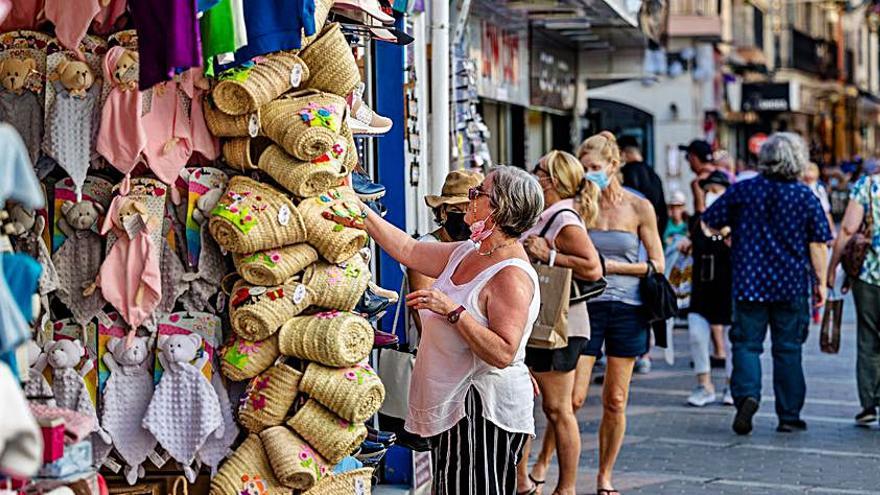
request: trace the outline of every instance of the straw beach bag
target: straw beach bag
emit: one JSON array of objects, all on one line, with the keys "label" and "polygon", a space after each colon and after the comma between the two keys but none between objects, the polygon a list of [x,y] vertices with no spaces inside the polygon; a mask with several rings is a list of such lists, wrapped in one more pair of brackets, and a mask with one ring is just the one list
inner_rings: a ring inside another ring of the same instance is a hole
[{"label": "straw beach bag", "polygon": [[291,89],[297,87],[309,78],[309,67],[296,55],[284,51],[268,55],[251,68],[237,72],[232,76],[221,81],[213,90],[212,94],[216,105],[219,110],[230,115],[242,115],[257,111],[264,105]]},{"label": "straw beach bag", "polygon": [[349,96],[361,82],[361,75],[351,48],[346,40],[339,23],[333,23],[326,26],[317,38],[299,54],[304,62],[312,68],[307,87],[329,92],[344,97]]},{"label": "straw beach bag", "polygon": [[373,329],[365,319],[354,314],[330,311],[310,316],[292,318],[283,325],[279,334],[279,347],[282,354],[320,363],[332,367],[352,367],[366,358],[372,349],[374,337]]},{"label": "straw beach bag", "polygon": [[316,363],[309,363],[299,385],[301,391],[316,400],[342,418],[352,422],[363,422],[378,412],[384,400],[385,390],[381,380],[371,367],[367,363],[362,363],[350,368],[329,368]]},{"label": "straw beach bag", "polygon": [[308,244],[302,243],[250,254],[233,254],[233,260],[236,270],[247,282],[255,285],[268,286],[281,285],[290,278],[318,260],[318,252]]},{"label": "straw beach bag", "polygon": [[212,134],[217,137],[254,137],[260,134],[260,115],[258,110],[248,114],[236,115],[229,115],[219,110],[212,101],[210,97],[205,97],[203,106],[205,121]]},{"label": "straw beach bag", "polygon": [[314,160],[308,161],[297,160],[277,146],[271,146],[260,156],[258,166],[289,192],[301,198],[316,196],[340,185],[349,172],[345,165],[345,158],[348,153],[348,144],[341,135],[330,150]]},{"label": "straw beach bag", "polygon": [[302,495],[337,495],[346,494],[371,495],[371,484],[373,472],[373,468],[362,468],[343,473],[338,475],[333,474],[324,478],[313,488]]},{"label": "straw beach bag", "polygon": [[290,94],[269,103],[262,107],[261,121],[263,132],[292,156],[302,161],[311,161],[330,151],[338,139],[347,108],[345,99],[336,95],[313,90],[306,90]]},{"label": "straw beach bag", "polygon": [[251,380],[241,401],[238,413],[239,423],[253,433],[258,433],[267,428],[282,424],[296,397],[302,373],[280,361],[261,374]]},{"label": "straw beach bag", "polygon": [[268,138],[259,136],[254,138],[246,137],[238,137],[226,140],[223,144],[222,151],[224,157],[228,165],[233,168],[246,173],[257,168],[257,164],[262,154],[272,143]]},{"label": "straw beach bag", "polygon": [[276,248],[305,241],[307,236],[304,222],[298,211],[287,197],[276,189],[243,176],[236,176],[231,179],[225,193],[211,213],[212,217],[209,224],[210,233],[221,247],[232,253],[249,253]]},{"label": "straw beach bag", "polygon": [[344,168],[349,173],[357,169],[359,162],[358,150],[351,131],[347,123],[343,124],[340,136],[346,140],[346,152],[344,156]]},{"label": "straw beach bag", "polygon": [[236,336],[221,351],[221,370],[224,376],[234,381],[249,380],[271,366],[280,355],[278,344],[278,336],[276,334],[262,341],[252,341]]},{"label": "straw beach bag", "polygon": [[352,311],[362,297],[367,288],[371,278],[371,273],[362,256],[358,253],[343,263],[337,264],[332,264],[320,261],[306,268],[303,276],[302,283],[309,287],[314,294],[313,304],[324,308],[342,311]]},{"label": "straw beach bag", "polygon": [[331,263],[338,263],[351,258],[366,245],[368,238],[364,224],[365,213],[361,208],[361,203],[349,186],[335,188],[316,197],[303,200],[297,207],[304,221],[309,235],[308,242],[316,248],[321,256]]},{"label": "straw beach bag", "polygon": [[251,434],[227,459],[211,482],[210,495],[227,495],[244,493],[266,495],[290,495],[290,489],[281,485],[275,476],[264,449],[259,435]]},{"label": "straw beach bag", "polygon": [[230,324],[234,332],[239,336],[248,340],[262,340],[268,338],[277,332],[281,325],[299,314],[309,306],[313,298],[312,292],[304,285],[294,282],[271,287],[253,286],[239,280],[235,285],[229,304]]},{"label": "straw beach bag", "polygon": [[290,488],[298,490],[307,490],[313,487],[320,480],[331,473],[332,468],[326,460],[301,438],[286,426],[276,426],[264,430],[260,435],[265,447],[266,452],[275,474],[280,483]]},{"label": "straw beach bag", "polygon": [[312,398],[286,423],[292,428],[330,463],[334,465],[356,450],[367,437],[367,429],[363,424],[349,422],[339,417],[325,408]]}]

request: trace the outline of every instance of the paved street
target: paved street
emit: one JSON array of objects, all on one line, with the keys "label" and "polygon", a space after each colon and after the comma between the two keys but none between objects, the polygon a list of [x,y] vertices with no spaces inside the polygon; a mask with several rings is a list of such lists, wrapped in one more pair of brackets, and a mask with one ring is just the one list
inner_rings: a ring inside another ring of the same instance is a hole
[{"label": "paved street", "polygon": [[[673,367],[662,361],[662,352],[656,352],[652,374],[635,378],[631,393],[627,438],[616,468],[616,486],[626,494],[690,494],[694,493],[735,494],[751,493],[880,494],[880,428],[860,429],[853,426],[852,418],[859,410],[855,382],[855,330],[852,300],[848,298],[841,354],[825,355],[818,350],[818,327],[812,327],[804,358],[808,386],[807,403],[802,417],[809,423],[809,430],[803,433],[783,434],[775,432],[776,418],[773,409],[771,358],[767,341],[763,358],[764,395],[752,435],[740,438],[729,429],[735,409],[720,404],[701,409],[689,407],[684,403],[695,382],[689,364],[687,333],[684,329],[675,331],[676,361]],[[583,440],[579,494],[594,494],[595,470],[598,464],[597,432],[601,410],[599,385],[593,385],[585,408],[579,414]],[[724,387],[723,370],[716,370],[715,383],[720,394]],[[544,494],[551,494],[556,474],[553,467]],[[539,429],[543,430],[545,419],[541,413],[535,415]]]}]

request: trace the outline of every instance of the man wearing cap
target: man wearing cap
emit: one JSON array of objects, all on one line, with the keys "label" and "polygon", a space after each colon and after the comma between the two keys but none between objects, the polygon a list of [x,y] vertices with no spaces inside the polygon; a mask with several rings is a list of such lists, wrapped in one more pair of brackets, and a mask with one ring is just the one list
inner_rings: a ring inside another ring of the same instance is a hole
[{"label": "man wearing cap", "polygon": [[694,199],[694,212],[699,213],[705,210],[706,206],[705,199],[705,194],[703,190],[700,186],[699,181],[708,177],[710,173],[716,170],[714,163],[713,151],[711,145],[706,141],[697,139],[693,141],[688,145],[680,145],[679,149],[686,152],[686,158],[690,166],[696,177],[691,183],[691,187]]},{"label": "man wearing cap", "polygon": [[623,186],[636,190],[652,203],[657,219],[657,224],[659,232],[664,232],[668,220],[668,216],[662,181],[652,168],[645,164],[637,139],[632,136],[624,135],[618,140],[618,144],[624,164],[620,169],[623,179]]}]

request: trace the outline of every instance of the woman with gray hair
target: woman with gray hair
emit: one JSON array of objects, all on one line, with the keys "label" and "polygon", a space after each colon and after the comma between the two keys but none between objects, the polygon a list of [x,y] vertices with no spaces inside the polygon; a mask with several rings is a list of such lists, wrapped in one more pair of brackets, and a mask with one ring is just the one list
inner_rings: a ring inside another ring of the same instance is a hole
[{"label": "woman with gray hair", "polygon": [[718,234],[731,237],[733,323],[730,331],[733,359],[731,391],[737,410],[732,427],[737,434],[748,434],[752,429],[752,420],[759,407],[761,392],[761,355],[768,325],[771,331],[775,404],[779,432],[803,431],[808,427],[799,416],[805,400],[806,386],[802,366],[802,344],[808,332],[811,308],[808,296],[812,287],[815,306],[823,304],[825,297],[825,280],[827,253],[826,242],[832,238],[822,206],[810,189],[799,181],[807,162],[807,149],[800,136],[790,133],[777,133],[770,136],[759,152],[759,176],[733,185],[704,212],[701,218],[705,226]]},{"label": "woman with gray hair", "polygon": [[526,344],[540,306],[537,276],[518,237],[534,225],[543,208],[542,190],[536,179],[521,169],[505,166],[493,168],[482,183],[468,192],[470,202],[464,219],[471,231],[470,241],[442,243],[420,243],[369,210],[365,223],[368,234],[392,257],[409,268],[437,280],[430,289],[414,291],[407,296],[407,306],[419,311],[423,332],[411,382],[409,409],[405,426],[408,431],[430,439],[433,456],[433,493],[437,495],[472,493],[516,494],[516,468],[526,439],[534,435],[533,404],[534,389],[524,360]]}]

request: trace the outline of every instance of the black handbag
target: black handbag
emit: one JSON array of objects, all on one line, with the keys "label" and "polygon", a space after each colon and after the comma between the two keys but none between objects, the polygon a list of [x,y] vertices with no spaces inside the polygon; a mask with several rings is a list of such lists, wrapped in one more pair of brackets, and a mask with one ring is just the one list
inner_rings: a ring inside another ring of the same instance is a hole
[{"label": "black handbag", "polygon": [[[588,301],[604,293],[607,286],[605,260],[600,253],[600,261],[602,268],[602,277],[594,281],[583,280],[575,277],[573,272],[570,293],[569,304],[572,305]],[[540,233],[540,237],[544,238],[546,234],[558,215],[566,211],[571,212],[580,218],[580,215],[574,210],[566,208],[558,211],[551,217]]]},{"label": "black handbag", "polygon": [[643,306],[647,320],[651,323],[658,321],[664,321],[675,316],[678,311],[677,298],[674,290],[665,275],[657,272],[653,262],[647,260],[648,273],[645,277],[641,279],[639,288]]}]

